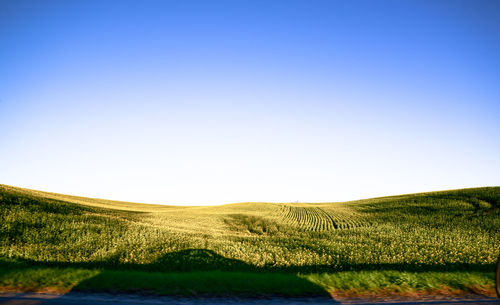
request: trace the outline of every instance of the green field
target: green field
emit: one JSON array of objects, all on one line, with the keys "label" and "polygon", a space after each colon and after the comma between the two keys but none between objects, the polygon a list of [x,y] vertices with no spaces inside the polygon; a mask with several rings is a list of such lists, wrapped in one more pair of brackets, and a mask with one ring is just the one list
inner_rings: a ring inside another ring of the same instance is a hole
[{"label": "green field", "polygon": [[0,185],[0,289],[9,290],[103,291],[190,295],[317,295],[328,294],[473,292],[491,294],[494,290],[494,270],[500,247],[500,187],[490,187],[404,195],[338,203],[241,203],[216,206],[185,207],[153,205],[95,199],[50,193]]}]

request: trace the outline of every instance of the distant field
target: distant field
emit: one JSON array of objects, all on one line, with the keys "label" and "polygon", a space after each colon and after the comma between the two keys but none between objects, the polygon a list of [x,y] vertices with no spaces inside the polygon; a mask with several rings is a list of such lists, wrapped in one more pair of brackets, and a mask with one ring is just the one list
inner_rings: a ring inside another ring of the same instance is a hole
[{"label": "distant field", "polygon": [[43,289],[142,292],[165,294],[196,294],[281,295],[372,293],[376,292],[393,293],[473,292],[492,294],[494,290],[494,267],[500,250],[500,187],[490,187],[405,195],[338,203],[243,203],[203,207],[164,206],[95,199],[50,193],[0,185],[0,289],[31,290]]}]

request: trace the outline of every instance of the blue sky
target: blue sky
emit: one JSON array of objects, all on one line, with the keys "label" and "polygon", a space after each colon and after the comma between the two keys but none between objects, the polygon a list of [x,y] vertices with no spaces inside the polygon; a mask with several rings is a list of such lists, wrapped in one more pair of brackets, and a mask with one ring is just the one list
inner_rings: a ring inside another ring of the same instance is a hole
[{"label": "blue sky", "polygon": [[134,201],[173,204],[217,204],[246,201],[337,201],[404,193],[500,184],[500,1],[116,1],[1,1],[0,8],[0,183],[69,194]]}]

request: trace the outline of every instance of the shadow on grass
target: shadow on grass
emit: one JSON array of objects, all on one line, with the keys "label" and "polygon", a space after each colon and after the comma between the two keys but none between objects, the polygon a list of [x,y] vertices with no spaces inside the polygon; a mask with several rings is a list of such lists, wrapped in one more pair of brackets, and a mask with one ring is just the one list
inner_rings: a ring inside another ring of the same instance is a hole
[{"label": "shadow on grass", "polygon": [[25,277],[46,277],[41,279],[41,283],[50,283],[51,279],[45,278],[54,275],[60,279],[80,270],[92,270],[92,275],[85,274],[79,278],[69,276],[76,285],[72,285],[71,291],[136,293],[162,295],[197,296],[239,296],[246,297],[279,296],[291,297],[304,296],[329,297],[328,293],[320,286],[291,273],[275,272],[256,267],[239,260],[226,258],[210,250],[200,249],[190,249],[166,254],[152,264],[118,264],[114,262],[115,257],[106,262],[84,263],[42,262],[21,259],[13,260],[0,260],[0,273],[14,271],[23,276],[22,269],[26,270]]},{"label": "shadow on grass", "polygon": [[160,295],[203,296],[247,296],[251,297],[262,296],[328,296],[324,288],[296,275],[300,273],[332,273],[338,271],[367,271],[371,270],[382,271],[447,271],[456,272],[489,271],[494,270],[494,266],[489,264],[484,265],[462,264],[431,265],[383,264],[342,264],[338,267],[326,265],[277,267],[273,266],[256,267],[239,260],[224,257],[211,250],[203,249],[189,249],[168,253],[150,264],[121,263],[118,256],[109,257],[107,261],[74,263],[62,262],[41,262],[23,259],[0,259],[0,274],[17,274],[21,282],[34,281],[41,288],[57,280],[63,286],[70,287],[72,291],[112,292],[131,293],[144,293]]}]

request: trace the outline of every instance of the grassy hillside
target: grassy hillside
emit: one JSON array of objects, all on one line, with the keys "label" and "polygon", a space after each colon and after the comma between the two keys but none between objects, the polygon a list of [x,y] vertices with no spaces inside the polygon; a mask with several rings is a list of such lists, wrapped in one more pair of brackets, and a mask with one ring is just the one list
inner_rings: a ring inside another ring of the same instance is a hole
[{"label": "grassy hillside", "polygon": [[[301,293],[316,293],[321,290],[334,291],[347,291],[351,289],[413,289],[428,290],[444,288],[492,290],[493,270],[500,248],[500,187],[478,188],[387,197],[341,203],[244,203],[204,207],[186,207],[151,205],[69,196],[0,185],[0,286],[20,289],[50,287],[69,289],[97,289],[107,283],[116,289],[128,290],[143,289],[164,293],[182,293],[190,291],[206,277],[204,284],[197,288],[200,293],[222,292],[209,285],[216,277],[229,287],[224,292],[239,291],[234,285],[243,277],[247,286],[250,278],[258,293],[286,293],[295,289]],[[144,276],[150,280],[136,281]],[[129,279],[118,282],[117,277]]]}]

